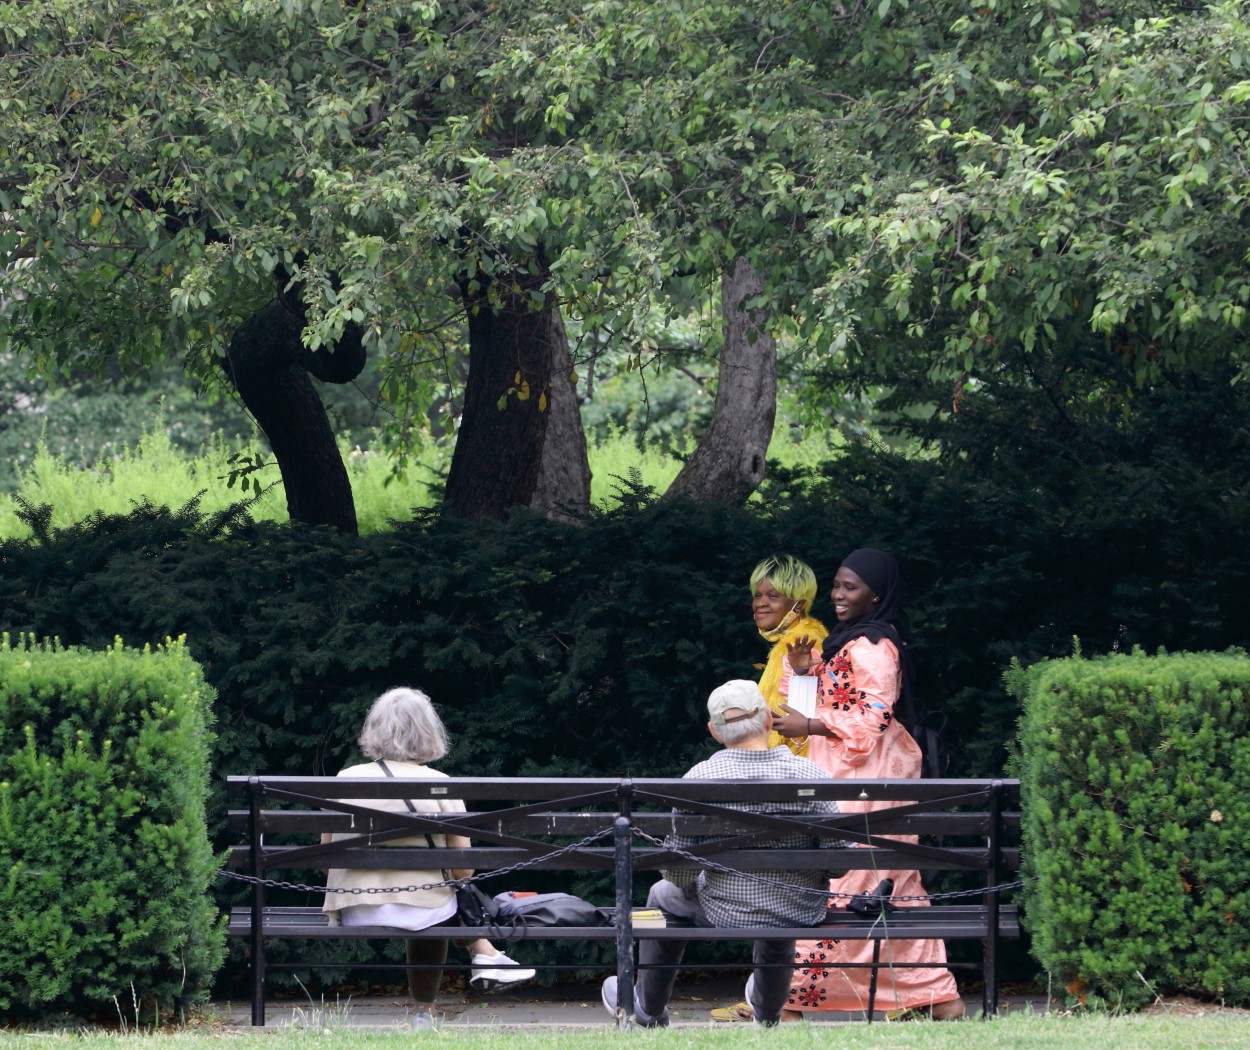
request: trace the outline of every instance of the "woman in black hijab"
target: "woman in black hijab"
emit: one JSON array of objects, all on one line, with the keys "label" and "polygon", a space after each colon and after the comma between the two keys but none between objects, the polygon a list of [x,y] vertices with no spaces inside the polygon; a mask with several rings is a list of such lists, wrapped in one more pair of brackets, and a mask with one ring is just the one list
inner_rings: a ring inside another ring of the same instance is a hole
[{"label": "woman in black hijab", "polygon": [[[888,553],[872,548],[860,548],[846,557],[839,568],[844,577],[843,599],[849,610],[854,608],[852,595],[866,593],[855,588],[856,579],[870,596],[865,614],[843,621],[839,616],[838,625],[827,637],[822,648],[822,660],[830,661],[855,638],[865,637],[875,644],[885,637],[895,646],[900,666],[900,695],[893,709],[893,717],[910,730],[915,723],[914,670],[907,646],[910,640],[902,614],[897,561]],[[838,609],[838,582],[836,577],[832,597]]]},{"label": "woman in black hijab", "polygon": [[[901,608],[898,562],[889,554],[871,547],[848,554],[837,570],[831,595],[837,620],[817,658],[811,639],[799,639],[787,654],[795,674],[819,674],[818,701],[814,717],[808,719],[792,709],[772,727],[784,736],[810,736],[809,757],[836,778],[920,778],[922,754],[907,728],[913,722],[912,671]],[[965,1007],[946,963],[944,943],[936,940],[890,941],[882,945],[876,1002],[884,1011],[899,1013],[922,1012],[938,1019],[952,1019],[963,1015]],[[872,945],[867,941],[799,942],[789,1004],[792,1017],[818,1010],[861,1011],[867,1007],[870,968],[845,968],[847,962],[872,962]],[[844,905],[851,895],[871,893],[882,879],[892,879],[899,904],[927,906],[925,891],[917,871],[854,871],[830,884],[836,906]],[[839,804],[843,812],[862,812],[904,803],[846,801]],[[933,968],[892,967],[889,963],[935,963]]]}]

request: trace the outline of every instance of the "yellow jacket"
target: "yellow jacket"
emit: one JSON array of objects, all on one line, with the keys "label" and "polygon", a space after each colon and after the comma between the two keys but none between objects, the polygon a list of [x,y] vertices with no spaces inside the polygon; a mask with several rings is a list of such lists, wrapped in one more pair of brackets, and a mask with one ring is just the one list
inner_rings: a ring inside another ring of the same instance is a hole
[{"label": "yellow jacket", "polygon": [[[761,636],[773,643],[759,683],[759,687],[769,707],[775,714],[782,715],[781,704],[786,702],[788,694],[788,683],[792,672],[786,656],[788,646],[797,639],[804,636],[812,639],[814,647],[818,649],[829,631],[821,622],[810,616],[804,615],[779,631],[761,632]],[[807,738],[785,738],[774,732],[769,733],[769,746],[785,743],[796,755],[805,757],[807,753]]]}]

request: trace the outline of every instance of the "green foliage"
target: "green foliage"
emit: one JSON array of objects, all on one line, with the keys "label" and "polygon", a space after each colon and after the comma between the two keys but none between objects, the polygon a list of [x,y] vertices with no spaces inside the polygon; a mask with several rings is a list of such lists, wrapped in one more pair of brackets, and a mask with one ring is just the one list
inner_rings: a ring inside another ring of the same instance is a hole
[{"label": "green foliage", "polygon": [[161,430],[172,447],[190,456],[212,440],[248,438],[253,430],[241,411],[197,395],[175,365],[137,376],[115,375],[51,385],[43,376],[25,376],[22,371],[29,363],[10,353],[2,353],[0,363],[0,491],[15,489],[22,472],[30,470],[41,450],[85,470],[123,451],[141,433]]},{"label": "green foliage", "polygon": [[[18,471],[17,496],[28,505],[47,504],[53,508],[52,524],[63,528],[97,513],[122,515],[139,502],[176,510],[194,499],[205,513],[219,513],[249,495],[236,483],[232,488],[228,479],[239,463],[231,457],[242,457],[264,465],[248,478],[260,487],[260,496],[250,495],[249,512],[258,520],[287,521],[287,510],[276,465],[268,451],[256,441],[239,446],[213,439],[193,456],[178,450],[159,426],[144,433],[132,446],[123,446],[88,467],[37,443],[28,466]],[[415,508],[430,506],[449,453],[444,447],[430,444],[400,478],[393,475],[393,461],[385,454],[340,445],[356,498],[362,533],[386,529],[392,519],[409,519]],[[0,536],[15,538],[29,534],[13,500],[0,503]]]},{"label": "green foliage", "polygon": [[630,372],[597,384],[594,398],[582,403],[581,414],[588,442],[602,445],[619,434],[631,437],[641,456],[648,447],[669,454],[683,451],[693,435],[704,429],[711,416],[715,397],[715,373],[700,375],[669,365],[662,366],[651,374]]},{"label": "green foliage", "polygon": [[207,894],[216,866],[205,829],[212,693],[183,644],[174,642],[137,652],[117,643],[98,653],[4,635],[0,652],[0,909],[6,917],[6,935],[0,951],[0,1004],[7,1013],[116,1009],[115,1001],[141,997],[147,1015],[178,1008],[204,994],[222,958],[224,930]]},{"label": "green foliage", "polygon": [[[397,404],[401,424],[441,380],[446,347],[441,323],[449,284],[511,273],[544,254],[561,298],[581,305],[589,327],[612,338],[646,328],[689,221],[682,204],[648,218],[653,200],[670,198],[666,132],[660,130],[661,149],[622,140],[614,131],[635,113],[636,81],[612,73],[617,12],[501,3],[467,20],[455,6],[380,2],[362,23],[355,8],[336,3],[208,8],[181,0],[157,4],[69,4],[56,25],[18,7],[4,28],[0,202],[10,220],[0,250],[27,261],[0,313],[0,338],[44,361],[100,366],[106,346],[139,363],[178,353],[205,376],[237,323],[271,297],[279,268],[299,280],[309,312],[307,343],[314,350],[333,341],[348,320],[363,324],[366,344],[384,359],[383,397]],[[747,48],[732,59],[736,69],[755,56],[759,43],[734,10],[720,7],[709,21],[736,21]],[[648,74],[671,70],[670,57],[633,49]],[[704,41],[688,62],[698,63],[709,47]]]},{"label": "green foliage", "polygon": [[[19,469],[14,500],[0,501],[0,538],[21,539],[32,534],[20,507],[46,505],[51,508],[50,524],[64,528],[95,514],[122,515],[139,502],[174,510],[194,500],[204,513],[220,513],[242,499],[248,499],[248,513],[256,520],[286,522],[287,512],[276,465],[263,446],[254,442],[236,446],[214,439],[191,455],[181,452],[160,428],[146,432],[131,446],[122,446],[88,466],[37,442],[29,451],[30,461]],[[389,530],[394,522],[405,521],[435,505],[451,453],[447,442],[431,443],[408,457],[402,473],[395,473],[396,460],[385,452],[340,445],[352,484],[361,534]],[[663,491],[681,469],[687,438],[669,452],[650,446],[639,449],[636,437],[618,431],[590,445],[593,503],[603,509],[616,503],[622,482],[635,468],[654,490]],[[832,451],[820,441],[795,442],[787,432],[779,432],[770,450],[779,465],[794,470],[815,469]],[[263,466],[248,475],[249,489],[230,484],[230,474],[257,462]],[[251,495],[258,482],[261,496]]]},{"label": "green foliage", "polygon": [[[1107,357],[1121,357],[1140,381],[1229,358],[1245,366],[1244,323],[1247,302],[1244,149],[1250,42],[1242,3],[1104,5],[1056,0],[1047,3],[927,4],[889,12],[874,47],[854,64],[866,76],[846,119],[863,132],[864,149],[814,203],[837,259],[817,295],[836,344],[845,343],[882,371],[899,358],[898,344],[874,344],[870,336],[893,327],[908,336],[931,370],[949,380],[1009,353],[1096,334]],[[873,61],[891,48],[905,66]]]},{"label": "green foliage", "polygon": [[1242,5],[1071,0],[810,5],[780,2],[679,4],[634,0],[577,5],[499,2],[467,19],[459,6],[379,0],[363,21],[352,4],[217,5],[73,0],[49,21],[37,5],[14,5],[1,29],[0,255],[20,261],[0,299],[0,342],[28,352],[30,368],[138,366],[178,356],[206,378],[238,323],[273,296],[275,277],[293,276],[308,308],[308,346],[327,346],[353,320],[376,355],[389,446],[407,448],[443,384],[459,385],[448,351],[460,333],[446,289],[543,265],[572,323],[579,369],[614,344],[640,362],[654,350],[657,324],[702,303],[734,257],[745,256],[766,283],[758,305],[800,335],[805,372],[840,374],[848,356],[880,384],[914,361],[950,386],[1009,355],[1077,341],[1145,381],[1244,357],[1246,231],[1244,180],[1250,48]]},{"label": "green foliage", "polygon": [[[585,529],[566,529],[522,515],[502,524],[468,527],[411,516],[410,504],[379,514],[362,487],[362,517],[408,519],[348,543],[303,530],[234,521],[220,481],[212,504],[192,505],[193,489],[170,509],[119,498],[98,517],[69,527],[57,516],[41,531],[5,529],[3,597],[10,627],[104,646],[118,633],[135,645],[182,633],[237,718],[220,720],[243,770],[269,753],[298,772],[335,767],[349,751],[352,727],[339,724],[338,702],[358,705],[398,680],[428,684],[438,702],[465,704],[474,720],[483,696],[527,710],[554,697],[597,696],[626,709],[639,691],[699,698],[716,683],[708,667],[741,674],[764,655],[746,616],[742,582],[764,552],[791,549],[813,563],[822,585],[815,614],[831,617],[824,595],[839,558],[853,547],[875,543],[902,560],[924,704],[946,715],[958,773],[989,774],[1001,769],[1019,708],[1001,692],[998,676],[1014,656],[1027,663],[1064,654],[1074,634],[1095,651],[1132,648],[1202,649],[1237,644],[1250,634],[1248,565],[1226,541],[1250,522],[1250,406],[1218,375],[1210,380],[1140,392],[1131,415],[1108,411],[1097,384],[1068,390],[999,384],[973,391],[942,430],[943,454],[918,460],[850,443],[821,461],[775,462],[757,500],[742,511],[654,506],[653,491],[665,483],[659,463],[634,459],[627,438],[595,469],[603,508]],[[544,740],[541,751],[609,773],[618,767],[588,741]],[[671,605],[680,609],[669,638],[635,633]],[[662,603],[649,596],[641,580],[674,573],[683,581]],[[186,474],[186,466],[174,459],[151,477]],[[679,759],[656,755],[652,771],[679,769]],[[496,751],[492,760],[514,770],[522,758]],[[620,636],[655,661],[622,654]],[[672,545],[673,533],[690,533],[690,544]],[[128,497],[149,489],[133,480]]]},{"label": "green foliage", "polygon": [[1076,656],[1012,669],[1007,683],[1024,705],[1017,762],[1022,783],[1026,872],[1035,878],[1025,891],[1026,911],[1036,957],[1073,998],[1134,1007],[1162,994],[1186,993],[1245,1005],[1250,999],[1250,953],[1244,933],[1250,922],[1250,894],[1244,872],[1250,845],[1250,659],[1241,649],[1224,653],[1122,654],[1089,660]]},{"label": "green foliage", "polygon": [[[924,706],[945,717],[955,775],[1001,772],[1021,708],[1000,686],[1003,667],[1064,655],[1077,634],[1091,651],[1224,648],[1250,638],[1250,566],[1226,537],[1244,534],[1250,517],[1250,407],[1226,373],[1126,393],[1125,374],[1080,367],[1083,349],[1068,355],[1034,359],[1030,383],[992,372],[964,390],[958,414],[915,422],[914,435],[936,444],[925,459],[850,443],[820,458],[774,463],[757,499],[740,511],[655,502],[665,476],[621,437],[596,465],[597,484],[613,495],[584,528],[570,528],[518,513],[507,521],[467,525],[402,508],[395,525],[354,539],[249,519],[241,507],[138,504],[121,497],[114,509],[70,526],[29,505],[22,530],[0,545],[0,601],[9,627],[101,647],[118,634],[134,645],[183,633],[220,697],[215,772],[334,772],[351,759],[354,737],[369,700],[397,682],[426,687],[447,716],[454,739],[449,772],[680,773],[709,747],[695,714],[708,691],[723,679],[753,674],[766,649],[749,623],[746,578],[763,553],[791,550],[813,563],[822,584],[815,615],[832,617],[824,594],[841,555],[858,545],[882,545],[901,558]],[[924,397],[938,397],[920,376],[899,374]],[[160,476],[187,472],[174,458]],[[809,453],[778,436],[773,447]]]},{"label": "green foliage", "polygon": [[[762,495],[789,505],[801,498],[824,498],[834,513],[863,521],[863,536],[895,551],[905,567],[914,642],[927,704],[946,713],[962,750],[961,767],[986,772],[999,768],[1017,713],[985,676],[1017,657],[1026,663],[1063,654],[1075,634],[1095,653],[1140,647],[1197,650],[1242,643],[1250,631],[1238,594],[1249,584],[1246,560],[1229,540],[1250,526],[1250,404],[1228,368],[1135,390],[1130,369],[1099,367],[1087,346],[1076,344],[1060,353],[1009,356],[1010,371],[987,370],[958,392],[957,411],[910,419],[902,432],[928,443],[927,457],[915,460],[853,446],[843,458],[793,479],[777,470]],[[914,372],[899,372],[903,403],[950,398],[950,387],[926,385]]]}]

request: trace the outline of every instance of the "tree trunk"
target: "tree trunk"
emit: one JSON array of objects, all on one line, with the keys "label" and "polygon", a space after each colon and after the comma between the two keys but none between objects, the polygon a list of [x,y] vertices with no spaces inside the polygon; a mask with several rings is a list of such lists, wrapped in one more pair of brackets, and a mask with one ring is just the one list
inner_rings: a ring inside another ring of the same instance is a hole
[{"label": "tree trunk", "polygon": [[573,365],[559,308],[550,310],[553,346],[551,395],[548,406],[548,421],[537,486],[530,505],[552,520],[576,523],[584,521],[589,509],[591,475],[575,386],[572,380]]},{"label": "tree trunk", "polygon": [[542,286],[543,273],[529,275],[511,274],[496,283],[497,302],[492,306],[485,289],[471,292],[466,285],[461,288],[468,316],[470,352],[463,413],[447,481],[445,504],[453,512],[468,518],[501,517],[510,507],[530,505],[536,492],[550,411],[555,326],[551,319],[557,308],[550,294],[536,308],[530,295]]},{"label": "tree trunk", "polygon": [[694,452],[664,495],[684,495],[697,500],[742,504],[760,484],[765,474],[766,454],[772,433],[776,410],[776,343],[765,327],[765,317],[759,312],[747,314],[743,309],[744,301],[762,291],[762,282],[746,260],[739,257],[732,272],[722,279],[722,308],[724,340],[719,363],[717,392],[712,420]]},{"label": "tree trunk", "polygon": [[348,382],[361,372],[366,358],[359,328],[350,324],[333,350],[310,353],[301,342],[303,319],[279,302],[275,302],[248,319],[231,337],[224,366],[232,382],[270,444],[281,471],[290,519],[307,523],[329,525],[349,534],[358,530],[350,482],[322,401],[308,373],[330,382]]}]

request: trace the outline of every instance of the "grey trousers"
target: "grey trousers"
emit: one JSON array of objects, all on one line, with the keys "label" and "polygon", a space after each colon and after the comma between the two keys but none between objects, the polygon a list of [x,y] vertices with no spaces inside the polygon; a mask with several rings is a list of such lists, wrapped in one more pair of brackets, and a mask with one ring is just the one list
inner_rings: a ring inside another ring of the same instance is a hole
[{"label": "grey trousers", "polygon": [[[640,939],[639,944],[639,975],[636,983],[635,1012],[641,1026],[668,1024],[667,1008],[687,942],[676,940]],[[758,1021],[766,1024],[778,1022],[789,992],[795,955],[795,941],[758,940],[753,942],[753,993],[751,1005]],[[687,896],[683,890],[667,880],[661,880],[651,887],[646,906],[661,909],[666,915],[670,927],[712,927],[696,896]]]}]

